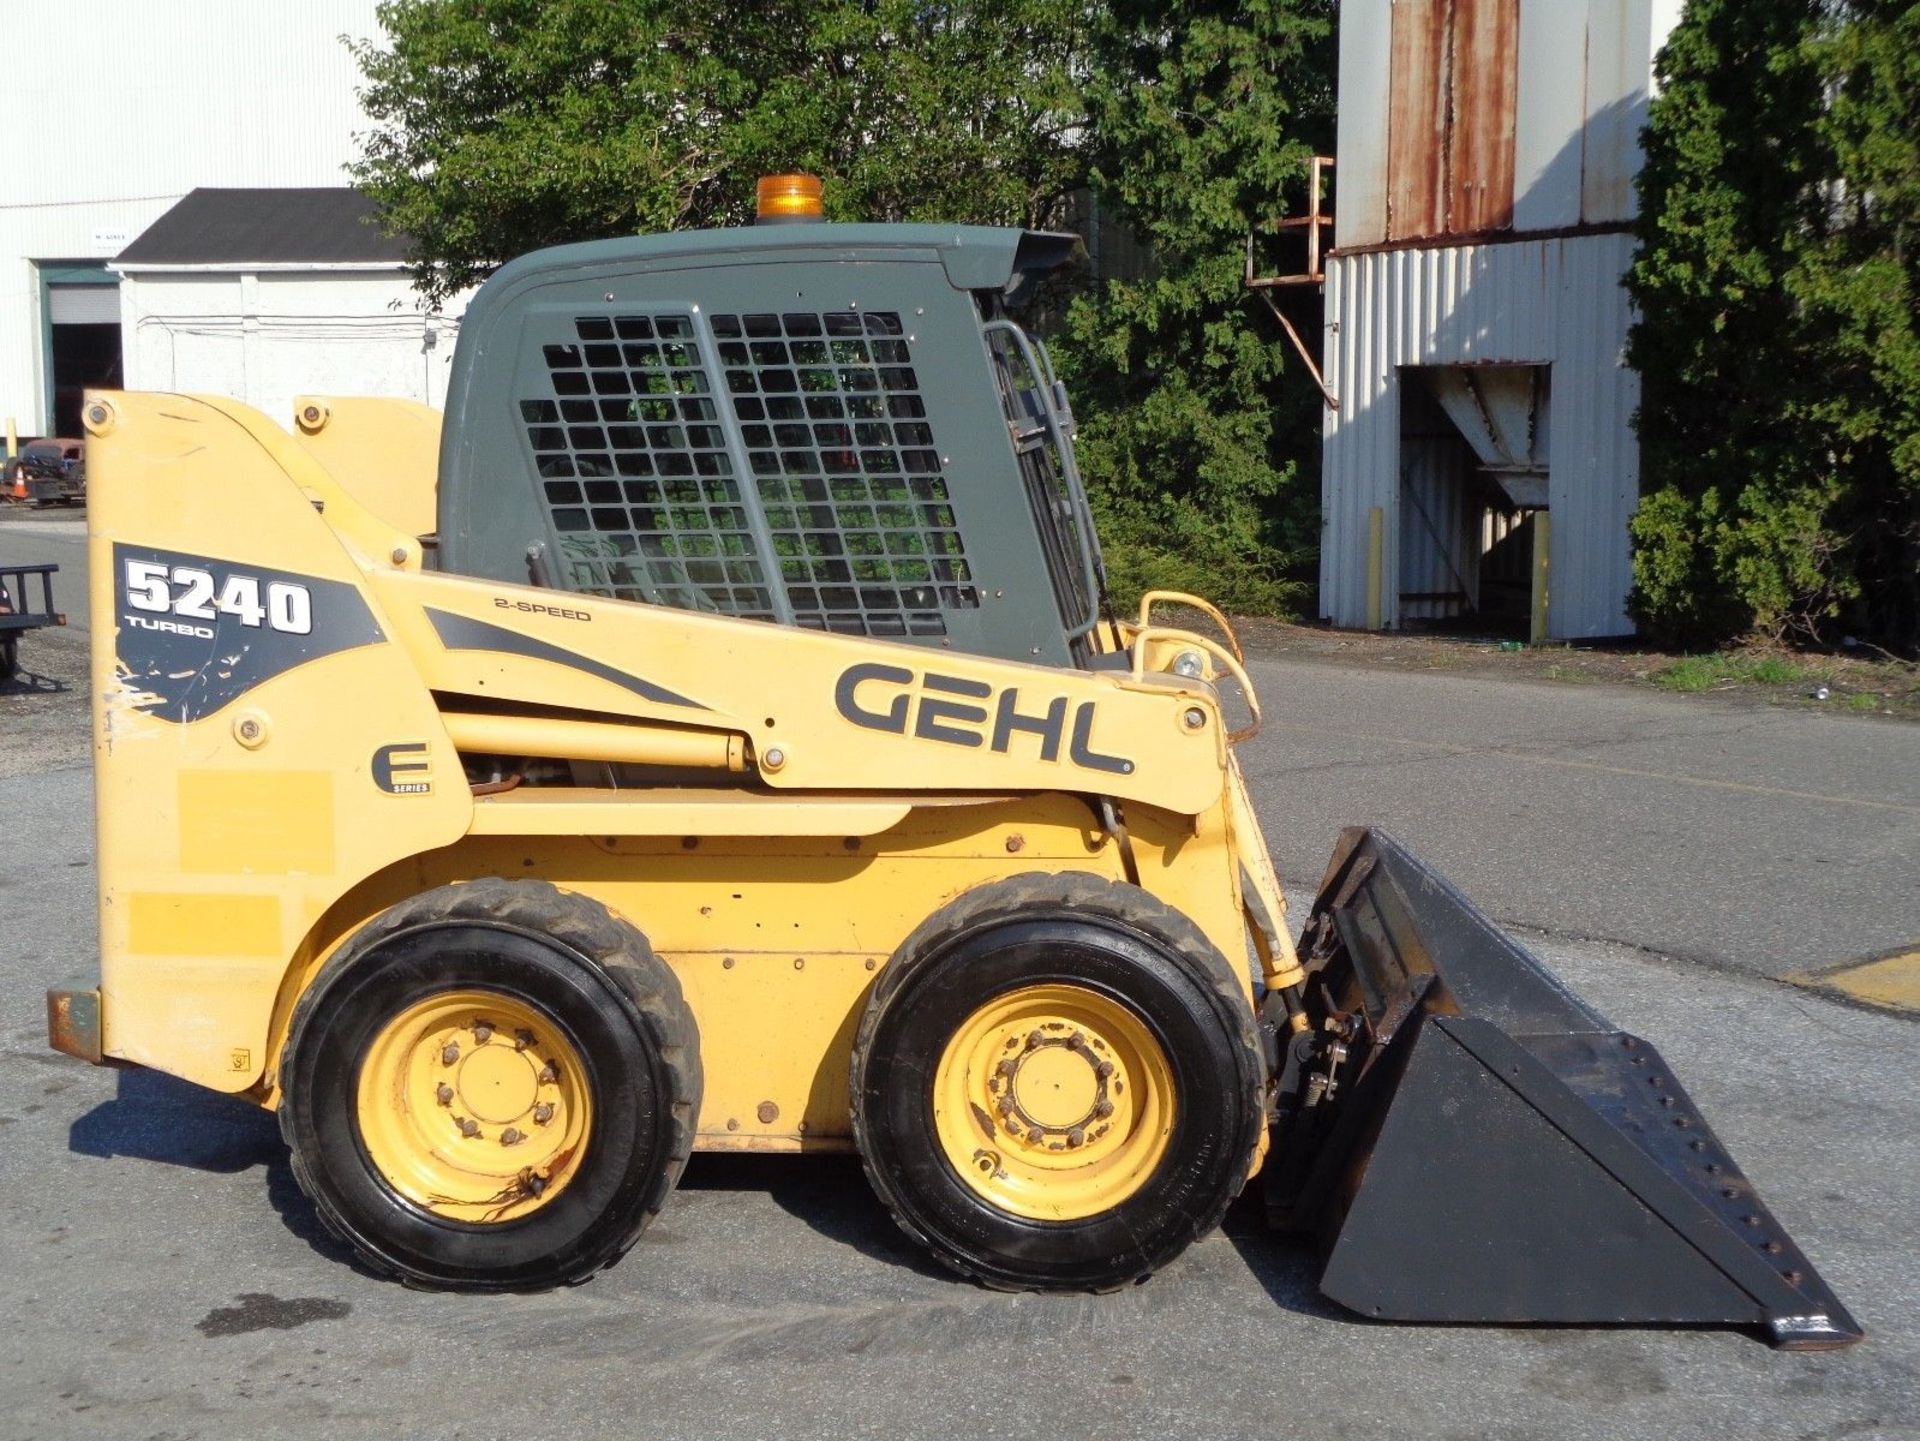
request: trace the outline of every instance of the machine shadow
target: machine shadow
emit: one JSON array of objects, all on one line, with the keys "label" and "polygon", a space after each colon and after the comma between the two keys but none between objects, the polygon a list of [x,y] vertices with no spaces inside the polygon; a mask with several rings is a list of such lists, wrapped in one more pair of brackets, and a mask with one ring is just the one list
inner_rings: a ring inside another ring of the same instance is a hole
[{"label": "machine shadow", "polygon": [[952,1281],[953,1275],[902,1233],[871,1189],[858,1159],[849,1155],[772,1155],[696,1153],[690,1160],[679,1186],[682,1190],[764,1192],[778,1207],[830,1241],[853,1248],[864,1256],[932,1278]]},{"label": "machine shadow", "polygon": [[217,1174],[235,1174],[258,1167],[265,1169],[268,1199],[289,1230],[327,1259],[347,1263],[368,1276],[350,1249],[330,1234],[294,1179],[289,1155],[273,1115],[239,1098],[222,1095],[154,1070],[118,1070],[116,1095],[75,1119],[69,1130],[69,1152],[99,1158],[123,1157]]},{"label": "machine shadow", "polygon": [[1258,1176],[1229,1208],[1220,1229],[1273,1302],[1285,1310],[1316,1319],[1360,1325],[1372,1324],[1328,1300],[1318,1291],[1319,1259],[1310,1240],[1274,1231],[1267,1222]]}]

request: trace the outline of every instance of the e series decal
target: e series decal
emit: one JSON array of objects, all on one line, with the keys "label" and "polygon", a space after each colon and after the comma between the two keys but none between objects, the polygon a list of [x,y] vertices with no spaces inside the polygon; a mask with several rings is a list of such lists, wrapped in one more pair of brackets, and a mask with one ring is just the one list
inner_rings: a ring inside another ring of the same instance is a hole
[{"label": "e series decal", "polygon": [[[1065,735],[1071,763],[1089,770],[1131,775],[1134,761],[1094,751],[1091,738],[1097,710],[1096,702],[1083,700],[1075,710],[1070,735],[1067,731],[1068,696],[1056,696],[1039,703],[1039,710],[1023,710],[1020,688],[1012,686],[998,690],[984,682],[879,663],[862,663],[850,667],[839,676],[835,691],[836,707],[844,718],[864,728],[901,735],[910,733],[917,738],[966,747],[986,747],[997,753],[1008,753],[1015,733],[1037,737],[1040,760],[1056,762]],[[970,701],[991,701],[990,708]],[[952,701],[944,696],[967,697]]]},{"label": "e series decal", "polygon": [[386,640],[359,590],[350,584],[192,555],[116,544],[112,549],[117,602],[116,654],[127,683],[142,693],[137,705],[163,720],[186,724],[214,713],[250,689],[311,659]]},{"label": "e series decal", "polygon": [[381,747],[372,754],[370,765],[372,778],[379,789],[392,795],[419,795],[432,793],[429,746],[423,742],[389,744]]}]

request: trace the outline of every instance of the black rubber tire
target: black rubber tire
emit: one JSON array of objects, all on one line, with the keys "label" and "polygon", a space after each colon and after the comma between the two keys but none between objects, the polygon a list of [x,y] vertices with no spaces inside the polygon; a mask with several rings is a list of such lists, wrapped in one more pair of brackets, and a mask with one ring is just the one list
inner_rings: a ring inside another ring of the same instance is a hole
[{"label": "black rubber tire", "polygon": [[[1144,1279],[1214,1228],[1247,1181],[1261,1136],[1265,1071],[1251,1008],[1231,967],[1193,922],[1139,888],[1084,874],[1033,874],[992,882],[968,892],[930,917],[903,943],[881,974],[865,1010],[852,1054],[852,1128],[870,1182],[902,1228],[949,1267],[996,1289],[1108,1291]],[[1159,1042],[1174,1072],[1176,1119],[1165,1160],[1137,1192],[1109,1212],[1070,1222],[1039,1222],[996,1209],[961,1180],[938,1146],[931,1095],[935,1063],[952,1034],[981,1004],[1006,991],[1044,982],[1068,982],[1126,1003]]]},{"label": "black rubber tire", "polygon": [[[357,931],[325,965],[295,1006],[280,1069],[280,1122],[296,1179],[323,1219],[371,1268],[422,1288],[478,1291],[539,1290],[582,1281],[621,1257],[665,1204],[691,1152],[703,1088],[697,1029],[676,979],[638,930],[595,902],[540,881],[485,879],[431,890],[395,906]],[[491,989],[537,1006],[552,1016],[584,1063],[593,1104],[592,1127],[580,1169],[548,1204],[520,1219],[485,1226],[438,1217],[400,1196],[374,1168],[360,1139],[356,1102],[360,1058],[381,1026],[404,1008],[441,990]]]}]

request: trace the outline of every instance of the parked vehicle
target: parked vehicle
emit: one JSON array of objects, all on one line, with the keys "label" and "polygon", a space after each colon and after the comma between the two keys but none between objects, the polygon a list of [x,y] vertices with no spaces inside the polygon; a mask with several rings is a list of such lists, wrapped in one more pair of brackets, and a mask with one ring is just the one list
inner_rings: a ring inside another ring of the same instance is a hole
[{"label": "parked vehicle", "polygon": [[86,492],[85,448],[82,441],[65,438],[43,438],[23,442],[17,455],[6,460],[0,478],[0,496],[11,503],[26,503],[38,506],[84,504]]}]

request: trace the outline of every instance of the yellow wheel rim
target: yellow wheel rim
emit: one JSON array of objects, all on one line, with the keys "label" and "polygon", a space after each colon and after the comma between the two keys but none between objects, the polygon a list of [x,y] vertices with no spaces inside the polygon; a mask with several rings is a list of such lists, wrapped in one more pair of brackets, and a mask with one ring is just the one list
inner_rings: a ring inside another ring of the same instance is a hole
[{"label": "yellow wheel rim", "polygon": [[521,1001],[476,989],[441,993],[404,1009],[380,1030],[362,1060],[356,1100],[361,1140],[372,1163],[400,1195],[437,1215],[466,1222],[495,1223],[519,1219],[551,1203],[580,1169],[593,1112],[584,1068],[569,1039],[547,1014]]},{"label": "yellow wheel rim", "polygon": [[933,1100],[937,1139],[949,1163],[972,1190],[998,1209],[1029,1219],[1072,1222],[1109,1211],[1137,1193],[1164,1160],[1175,1117],[1174,1079],[1166,1054],[1139,1017],[1122,1003],[1080,986],[1043,983],[997,996],[971,1014],[946,1045],[935,1070]]}]

